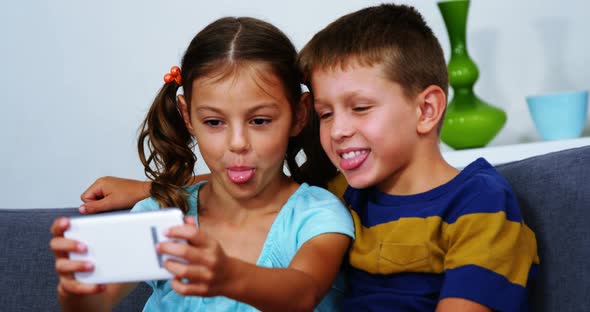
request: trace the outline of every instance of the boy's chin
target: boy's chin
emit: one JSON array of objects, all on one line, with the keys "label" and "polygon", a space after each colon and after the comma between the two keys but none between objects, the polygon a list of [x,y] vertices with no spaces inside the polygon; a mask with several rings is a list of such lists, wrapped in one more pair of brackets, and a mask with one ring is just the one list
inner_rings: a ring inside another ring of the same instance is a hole
[{"label": "boy's chin", "polygon": [[375,183],[371,179],[363,178],[365,177],[360,177],[357,175],[355,176],[354,174],[350,175],[344,173],[344,175],[347,181],[348,185],[356,189],[362,189],[370,187],[374,185]]}]

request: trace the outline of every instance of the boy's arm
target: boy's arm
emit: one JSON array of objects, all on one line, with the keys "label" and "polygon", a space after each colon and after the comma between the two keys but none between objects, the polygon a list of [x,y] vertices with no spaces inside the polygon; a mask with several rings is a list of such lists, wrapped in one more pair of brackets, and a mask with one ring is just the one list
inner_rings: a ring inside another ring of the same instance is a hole
[{"label": "boy's arm", "polygon": [[[107,176],[97,179],[87,190],[82,193],[81,199],[84,203],[80,207],[80,212],[84,214],[126,209],[133,207],[137,202],[150,196],[150,192],[151,182],[120,178]],[[194,176],[190,184],[194,184],[209,178],[209,174]]]},{"label": "boy's arm", "polygon": [[534,234],[523,221],[514,196],[510,190],[487,188],[469,201],[461,210],[456,212],[454,217],[447,220],[445,231],[448,247],[444,261],[445,276],[438,311],[479,311],[478,303],[494,310],[516,310],[526,305],[527,297],[527,284],[533,270],[538,261]]},{"label": "boy's arm", "polygon": [[476,302],[461,298],[445,298],[438,303],[436,310],[436,312],[491,312],[492,310],[487,307]]}]

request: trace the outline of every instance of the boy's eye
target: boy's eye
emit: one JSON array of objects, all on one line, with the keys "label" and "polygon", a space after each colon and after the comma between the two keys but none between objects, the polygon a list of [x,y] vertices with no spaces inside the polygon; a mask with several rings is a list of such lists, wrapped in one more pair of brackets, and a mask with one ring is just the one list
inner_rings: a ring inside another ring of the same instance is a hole
[{"label": "boy's eye", "polygon": [[318,112],[319,119],[326,119],[331,117],[332,116],[332,112]]},{"label": "boy's eye", "polygon": [[224,123],[220,120],[216,119],[209,119],[202,122],[206,125],[212,127],[217,127],[222,125]]},{"label": "boy's eye", "polygon": [[251,120],[251,123],[255,125],[263,125],[271,123],[273,121],[269,118],[255,118]]},{"label": "boy's eye", "polygon": [[353,106],[353,111],[358,112],[362,112],[367,110],[370,109],[370,106],[355,106],[354,108]]}]

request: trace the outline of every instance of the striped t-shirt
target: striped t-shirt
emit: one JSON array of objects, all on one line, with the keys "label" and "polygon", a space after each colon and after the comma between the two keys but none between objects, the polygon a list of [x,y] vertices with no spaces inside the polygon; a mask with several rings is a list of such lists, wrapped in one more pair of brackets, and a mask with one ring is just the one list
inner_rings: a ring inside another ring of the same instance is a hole
[{"label": "striped t-shirt", "polygon": [[343,196],[353,215],[356,237],[350,252],[349,265],[350,293],[343,305],[347,311],[434,311],[439,300],[449,297],[459,297],[480,303],[494,310],[505,311],[527,311],[527,282],[537,269],[538,259],[535,235],[524,223],[514,194],[508,182],[484,159],[480,158],[468,166],[449,182],[427,192],[408,196],[386,195],[375,188],[363,189],[348,188]]}]

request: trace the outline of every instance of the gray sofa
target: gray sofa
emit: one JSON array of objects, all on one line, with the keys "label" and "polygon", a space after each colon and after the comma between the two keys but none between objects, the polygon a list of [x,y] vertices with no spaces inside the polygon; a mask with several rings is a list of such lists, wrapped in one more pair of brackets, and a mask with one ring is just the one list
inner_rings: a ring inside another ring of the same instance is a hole
[{"label": "gray sofa", "polygon": [[[517,194],[525,220],[536,233],[541,261],[540,272],[532,288],[531,301],[532,311],[590,311],[590,146],[587,146],[543,155],[497,166],[498,170],[508,179]],[[58,311],[59,307],[56,298],[57,277],[53,269],[53,257],[48,246],[50,224],[57,216],[78,214],[75,208],[65,209],[0,209],[0,234],[4,241],[0,246],[0,274],[2,281],[0,288],[0,311]],[[151,290],[143,283],[136,291],[117,307],[114,311],[140,311]]]}]

